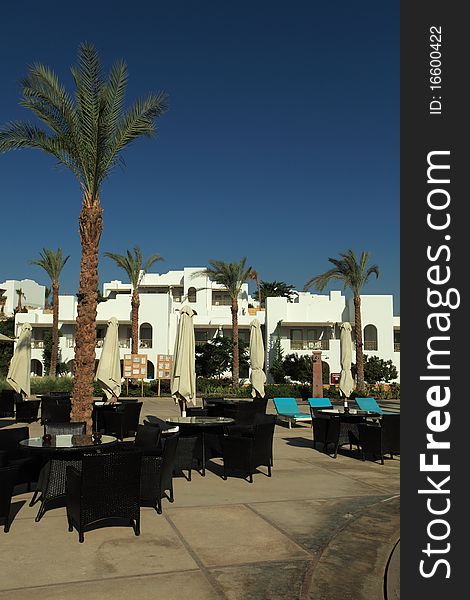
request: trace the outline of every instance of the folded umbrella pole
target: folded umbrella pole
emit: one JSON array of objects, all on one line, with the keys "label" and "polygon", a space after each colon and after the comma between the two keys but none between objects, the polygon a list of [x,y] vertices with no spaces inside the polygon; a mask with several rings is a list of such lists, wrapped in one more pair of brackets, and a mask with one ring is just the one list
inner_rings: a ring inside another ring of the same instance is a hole
[{"label": "folded umbrella pole", "polygon": [[340,349],[341,371],[339,384],[339,388],[345,397],[344,404],[346,409],[348,406],[348,400],[354,388],[354,383],[351,372],[352,356],[352,339],[351,335],[352,329],[350,323],[346,322],[340,324]]},{"label": "folded umbrella pole", "polygon": [[250,360],[251,368],[250,379],[252,386],[252,398],[259,397],[264,398],[265,393],[264,388],[266,380],[266,376],[263,370],[264,364],[264,347],[261,330],[260,322],[255,318],[250,324],[250,344],[249,348],[250,354]]},{"label": "folded umbrella pole", "polygon": [[30,323],[24,323],[12,358],[10,364],[7,376],[7,381],[12,388],[17,392],[28,397],[30,396],[31,356],[31,344],[32,328]]},{"label": "folded umbrella pole", "polygon": [[101,353],[96,374],[95,379],[101,386],[108,400],[117,399],[121,393],[121,371],[118,329],[119,325],[116,318],[112,317],[108,322],[108,326]]},{"label": "folded umbrella pole", "polygon": [[188,402],[195,404],[196,396],[195,350],[195,340],[193,318],[195,311],[188,306],[184,306],[180,311],[180,315],[174,349],[174,357],[170,383],[171,389],[171,393],[176,403],[180,404],[182,416],[186,416],[186,407]]}]

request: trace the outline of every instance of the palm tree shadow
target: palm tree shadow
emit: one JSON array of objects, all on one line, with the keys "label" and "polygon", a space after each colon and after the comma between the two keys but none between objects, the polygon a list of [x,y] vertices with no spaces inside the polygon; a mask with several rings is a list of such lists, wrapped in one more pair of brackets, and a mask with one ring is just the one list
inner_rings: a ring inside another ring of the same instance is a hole
[{"label": "palm tree shadow", "polygon": [[309,448],[313,446],[313,442],[311,439],[307,439],[303,437],[298,437],[294,438],[291,437],[287,438],[283,438],[286,443],[291,446],[298,447],[305,447],[303,448],[309,447]]}]

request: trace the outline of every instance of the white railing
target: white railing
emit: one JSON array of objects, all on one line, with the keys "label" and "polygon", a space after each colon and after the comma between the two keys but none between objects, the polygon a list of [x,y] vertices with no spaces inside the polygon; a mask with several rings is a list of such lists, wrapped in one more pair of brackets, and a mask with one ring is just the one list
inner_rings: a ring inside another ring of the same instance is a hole
[{"label": "white railing", "polygon": [[38,340],[32,339],[31,342],[31,348],[34,349],[43,349],[44,347],[44,340]]},{"label": "white railing", "polygon": [[130,338],[123,338],[119,339],[119,347],[122,348],[130,348],[130,342],[131,342]]},{"label": "white railing", "polygon": [[400,352],[400,343],[395,342],[394,345],[394,351],[396,352]]},{"label": "white railing", "polygon": [[329,350],[329,339],[323,340],[290,340],[290,350]]},{"label": "white railing", "polygon": [[152,339],[145,339],[141,338],[140,340],[139,347],[142,348],[152,348]]}]

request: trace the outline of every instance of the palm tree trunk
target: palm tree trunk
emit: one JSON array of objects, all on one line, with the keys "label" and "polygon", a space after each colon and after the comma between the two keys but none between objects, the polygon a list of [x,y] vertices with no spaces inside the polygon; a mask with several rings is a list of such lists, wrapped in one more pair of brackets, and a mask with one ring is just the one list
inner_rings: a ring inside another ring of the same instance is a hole
[{"label": "palm tree trunk", "polygon": [[355,331],[356,353],[357,383],[357,391],[358,395],[363,395],[365,390],[364,373],[364,363],[363,346],[362,331],[361,308],[361,300],[360,296],[354,296],[355,316]]},{"label": "palm tree trunk", "polygon": [[98,275],[98,249],[103,226],[102,217],[102,209],[98,198],[84,197],[79,220],[79,225],[82,249],[78,311],[76,327],[76,343],[74,367],[74,379],[72,411],[71,415],[73,421],[85,421],[87,425],[87,431],[91,431],[91,418],[93,394],[93,382],[95,366],[96,328]]},{"label": "palm tree trunk", "polygon": [[59,311],[59,285],[58,281],[52,281],[53,301],[53,307],[52,305],[53,313],[52,338],[51,360],[50,363],[50,370],[49,375],[52,377],[56,377],[57,371],[58,347],[58,333]]},{"label": "palm tree trunk", "polygon": [[237,300],[232,300],[231,310],[232,314],[232,330],[233,352],[232,377],[232,385],[236,387],[239,383],[239,354],[238,331],[238,304]]},{"label": "palm tree trunk", "polygon": [[258,289],[258,294],[259,308],[261,308],[261,291],[260,282],[258,276],[256,278],[256,282]]},{"label": "palm tree trunk", "polygon": [[138,354],[139,348],[138,340],[139,338],[139,312],[140,300],[139,295],[137,290],[133,290],[131,302],[131,306],[132,312],[131,316],[132,330],[132,343],[131,354]]}]

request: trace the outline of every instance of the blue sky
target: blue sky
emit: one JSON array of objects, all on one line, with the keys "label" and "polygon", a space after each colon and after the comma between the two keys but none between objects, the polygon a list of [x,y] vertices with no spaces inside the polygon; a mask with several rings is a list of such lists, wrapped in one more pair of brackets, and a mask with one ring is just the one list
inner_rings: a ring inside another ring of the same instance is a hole
[{"label": "blue sky", "polygon": [[[9,3],[2,7],[2,30],[0,124],[17,119],[29,119],[28,111],[19,106],[19,81],[32,62],[40,61],[53,67],[67,86],[72,87],[69,66],[74,63],[79,42],[92,41],[98,48],[107,69],[115,59],[124,58],[129,68],[128,101],[159,89],[168,93],[170,109],[159,121],[157,138],[137,141],[125,154],[126,168],[114,171],[103,189],[104,230],[99,251],[123,252],[137,244],[146,255],[160,253],[166,260],[153,268],[159,271],[206,265],[209,258],[233,261],[245,256],[263,280],[283,280],[301,289],[307,279],[330,268],[328,257],[350,248],[370,251],[382,274],[365,287],[364,293],[394,294],[395,311],[399,313],[399,3],[369,1],[324,3],[299,0],[290,3],[264,0],[229,2],[215,0],[160,2],[80,2],[66,12],[63,1],[40,4],[28,0],[19,6]],[[44,247],[61,248],[72,257],[63,270],[61,291],[75,294],[78,286],[80,255],[78,228],[81,193],[71,173],[55,167],[54,160],[31,149],[0,156],[2,255],[0,262],[0,280],[30,277],[47,284],[47,275],[28,263]],[[100,281],[126,277],[108,258],[100,257]]]}]

